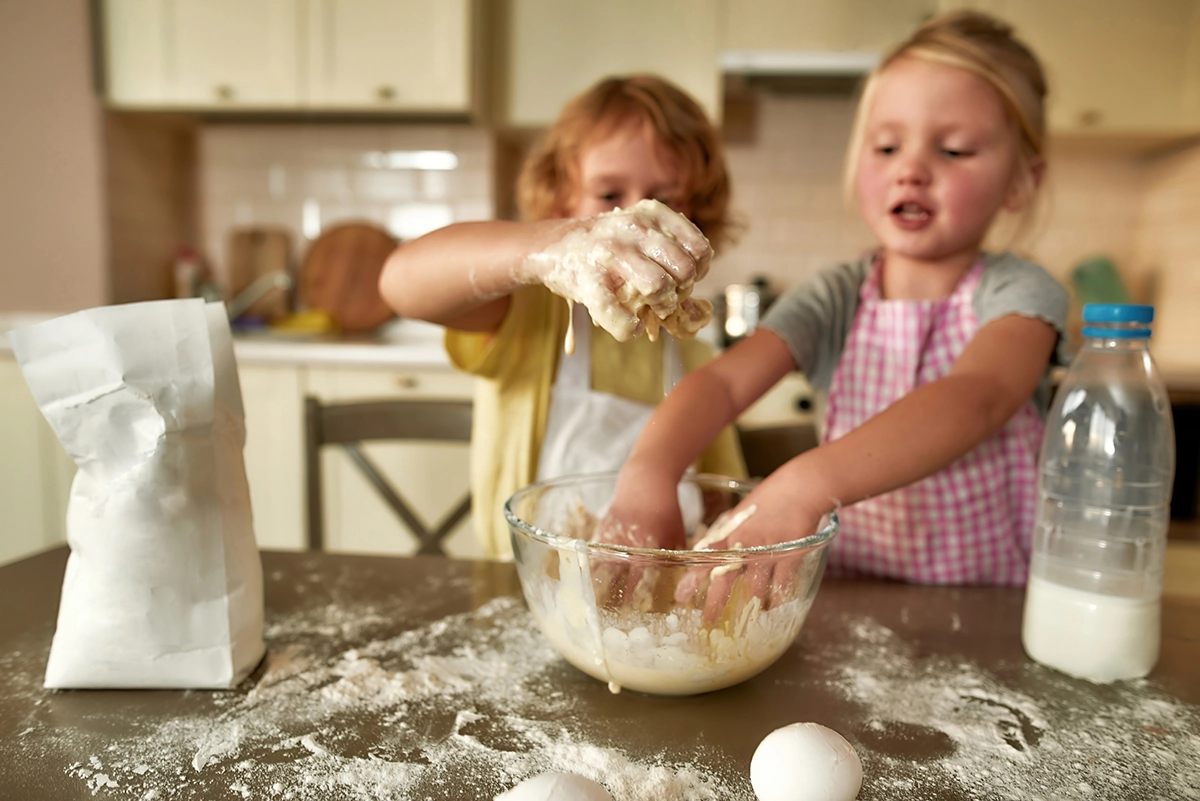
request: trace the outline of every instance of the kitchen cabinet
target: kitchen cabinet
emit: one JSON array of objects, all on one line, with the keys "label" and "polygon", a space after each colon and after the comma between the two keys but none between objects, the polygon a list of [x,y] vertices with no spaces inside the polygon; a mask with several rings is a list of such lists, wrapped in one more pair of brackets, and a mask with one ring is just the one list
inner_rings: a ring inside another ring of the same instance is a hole
[{"label": "kitchen cabinet", "polygon": [[239,365],[239,374],[246,424],[245,465],[249,484],[256,538],[259,548],[298,550],[306,547],[303,398],[304,394],[304,370],[293,366],[257,365]]},{"label": "kitchen cabinet", "polygon": [[108,97],[112,105],[124,107],[176,107],[230,109],[258,109],[296,107],[301,101],[300,74],[299,5],[291,0],[107,0],[102,6]]},{"label": "kitchen cabinet", "polygon": [[505,102],[500,113],[504,123],[517,127],[534,127],[552,124],[566,101],[606,76],[639,72],[655,72],[669,79],[693,95],[713,120],[720,119],[721,93],[717,62],[719,0],[610,0],[602,3],[589,0],[510,0],[508,6]]},{"label": "kitchen cabinet", "polygon": [[799,424],[815,424],[816,420],[815,395],[807,381],[801,373],[790,373],[764,394],[739,417],[738,424],[742,427],[766,427]]},{"label": "kitchen cabinet", "polygon": [[115,107],[148,109],[183,108],[197,110],[310,110],[424,112],[465,112],[471,110],[477,0],[101,0],[107,99]]},{"label": "kitchen cabinet", "polygon": [[1054,0],[942,0],[943,8],[968,7],[990,12],[1010,22],[1043,61],[1050,85],[1048,126],[1057,133],[1097,132],[1136,135],[1183,135],[1200,129],[1200,0]]},{"label": "kitchen cabinet", "polygon": [[[325,540],[329,551],[410,554],[416,551],[416,541],[355,465],[337,447],[326,448],[322,466],[325,489]],[[363,449],[427,524],[440,520],[469,489],[469,449],[466,444],[408,442],[364,444]],[[473,399],[473,377],[449,370],[370,370],[330,367],[308,369],[308,392],[325,402],[403,398],[428,400]],[[445,550],[455,556],[477,558],[482,556],[468,516],[444,541]]]},{"label": "kitchen cabinet", "polygon": [[354,0],[308,0],[308,103],[312,107],[361,110],[383,110],[401,108],[408,110],[461,111],[468,109],[471,99],[471,0]]},{"label": "kitchen cabinet", "polygon": [[0,504],[0,564],[15,560],[64,542],[66,538],[65,521],[67,500],[75,468],[37,407],[15,360],[0,353]]},{"label": "kitchen cabinet", "polygon": [[884,3],[870,0],[726,0],[722,12],[724,19],[722,49],[738,51],[883,51],[901,40],[927,17],[937,12],[937,0],[894,0]]}]

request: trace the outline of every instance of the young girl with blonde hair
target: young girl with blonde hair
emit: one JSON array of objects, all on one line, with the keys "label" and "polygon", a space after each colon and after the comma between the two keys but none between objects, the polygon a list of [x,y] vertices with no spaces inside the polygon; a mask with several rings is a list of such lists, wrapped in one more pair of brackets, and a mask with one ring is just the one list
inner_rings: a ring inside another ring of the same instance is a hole
[{"label": "young girl with blonde hair", "polygon": [[[847,158],[847,182],[880,248],[869,256],[822,272],[788,293],[771,308],[758,331],[682,382],[658,409],[620,476],[607,539],[656,546],[685,547],[674,485],[705,443],[789,371],[800,369],[823,397],[822,445],[789,461],[760,484],[737,509],[742,522],[713,547],[764,545],[812,535],[821,516],[838,508],[842,528],[830,547],[830,570],[933,583],[1022,584],[1026,578],[1036,499],[1036,466],[1049,394],[1048,379],[1065,326],[1066,290],[1041,268],[1009,253],[984,253],[983,242],[999,216],[1028,214],[1045,169],[1045,81],[1037,59],[1001,21],[976,12],[956,12],[930,20],[882,60],[865,85]],[[732,572],[714,576],[705,605],[716,607],[737,576]],[[770,574],[750,577],[757,594],[769,593]]]},{"label": "young girl with blonde hair", "polygon": [[[641,75],[604,80],[570,102],[524,165],[518,183],[518,201],[524,222],[494,221],[452,225],[400,246],[389,259],[379,288],[398,314],[446,325],[446,346],[454,366],[478,376],[471,461],[473,523],[488,555],[504,558],[512,552],[501,507],[510,494],[537,479],[620,467],[653,408],[677,380],[712,357],[706,346],[690,338],[710,310],[691,296],[695,282],[704,276],[714,249],[729,241],[729,181],[718,133],[693,98],[660,77]],[[732,430],[725,429],[699,459],[699,469],[737,475],[745,471]],[[685,336],[650,337],[661,322]]]}]

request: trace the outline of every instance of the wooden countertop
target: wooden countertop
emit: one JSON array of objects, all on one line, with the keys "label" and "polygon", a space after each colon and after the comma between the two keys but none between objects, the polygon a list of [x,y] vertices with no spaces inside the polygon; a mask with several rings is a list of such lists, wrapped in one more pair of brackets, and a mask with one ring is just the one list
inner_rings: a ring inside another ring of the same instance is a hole
[{"label": "wooden countertop", "polygon": [[797,721],[816,721],[842,732],[861,754],[866,778],[859,799],[938,799],[1068,797],[1102,782],[1089,797],[1111,799],[1178,798],[1200,774],[1194,750],[1200,731],[1200,599],[1169,591],[1163,604],[1163,655],[1150,679],[1102,687],[1071,679],[1027,660],[1018,639],[1024,593],[1020,589],[926,587],[879,581],[825,581],[799,640],[765,673],[727,690],[685,698],[614,694],[549,651],[523,607],[512,565],[437,559],[264,552],[268,659],[239,689],[228,692],[47,691],[40,689],[67,551],[61,548],[0,569],[0,786],[4,797],[50,799],[346,798],[489,799],[524,776],[550,767],[599,776],[622,801],[645,798],[753,801],[747,766],[757,744],[771,729]]}]

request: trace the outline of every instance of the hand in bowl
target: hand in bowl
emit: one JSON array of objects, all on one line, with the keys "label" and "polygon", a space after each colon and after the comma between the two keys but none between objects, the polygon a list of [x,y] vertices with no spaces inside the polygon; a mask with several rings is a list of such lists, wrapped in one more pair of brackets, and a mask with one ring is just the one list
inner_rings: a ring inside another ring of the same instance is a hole
[{"label": "hand in bowl", "polygon": [[[725,617],[736,616],[744,602],[756,597],[764,608],[770,608],[796,597],[795,586],[804,554],[800,552],[767,559],[749,556],[740,564],[690,570],[676,586],[675,599],[679,605],[703,606],[705,623],[710,626]],[[766,480],[739,504],[716,519],[693,549],[716,551],[770,546],[810,536],[818,530],[824,512],[800,505],[794,489],[787,480]],[[734,592],[740,578],[746,592]]]},{"label": "hand in bowl", "polygon": [[[591,541],[630,547],[679,550],[687,549],[686,533],[683,522],[676,482],[663,477],[645,476],[635,477],[623,472],[618,479],[613,501],[607,513],[597,526]],[[652,568],[630,564],[615,557],[594,561],[592,572],[598,588],[597,596],[606,606],[630,605],[643,610],[651,603],[657,572]]]}]

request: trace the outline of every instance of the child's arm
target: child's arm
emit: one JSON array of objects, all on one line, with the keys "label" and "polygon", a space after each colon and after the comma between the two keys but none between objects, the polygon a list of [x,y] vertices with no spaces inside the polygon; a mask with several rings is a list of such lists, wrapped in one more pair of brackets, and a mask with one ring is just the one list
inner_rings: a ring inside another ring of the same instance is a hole
[{"label": "child's arm", "polygon": [[[675,487],[686,470],[717,435],[716,434],[796,366],[785,342],[773,332],[762,328],[703,367],[687,375],[654,411],[618,478],[615,500],[600,538],[648,547],[683,547],[682,525]],[[631,533],[628,523],[637,525]]]},{"label": "child's arm", "polygon": [[990,322],[978,332],[945,377],[918,388],[843,437],[798,456],[776,471],[742,502],[741,509],[755,503],[757,509],[730,537],[744,545],[774,543],[812,534],[825,512],[910,484],[945,467],[973,449],[1008,421],[1031,396],[1044,373],[1058,336],[1050,323],[1010,314]]},{"label": "child's arm", "polygon": [[645,201],[633,207],[589,218],[522,223],[501,221],[462,223],[443,228],[400,246],[391,254],[379,281],[382,297],[402,316],[422,319],[462,330],[494,331],[507,312],[509,295],[521,286],[543,283],[557,293],[585,303],[595,321],[619,339],[629,339],[640,330],[638,314],[648,307],[661,317],[672,312],[706,268],[711,252],[708,242],[688,220],[659,203]]}]

